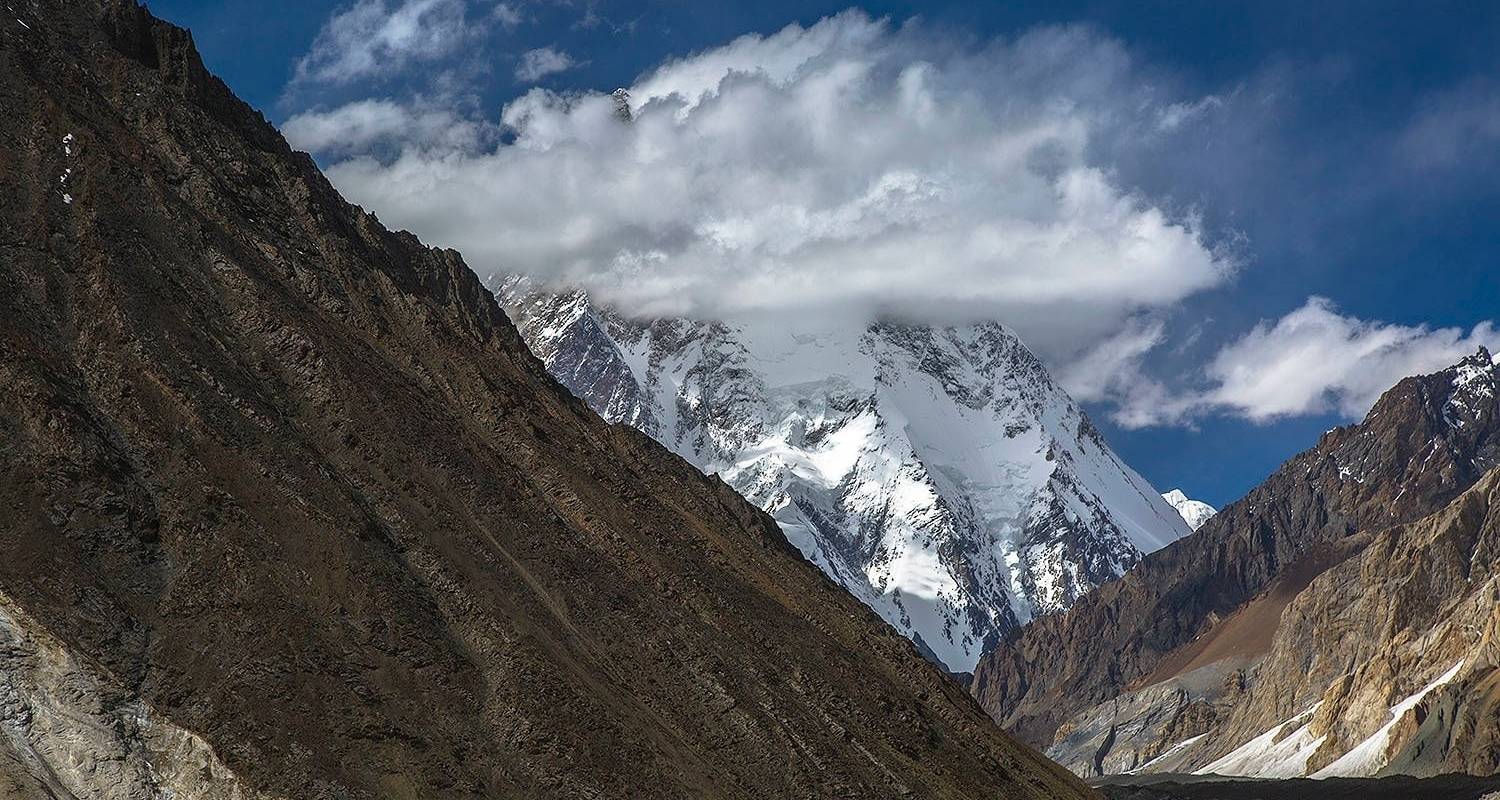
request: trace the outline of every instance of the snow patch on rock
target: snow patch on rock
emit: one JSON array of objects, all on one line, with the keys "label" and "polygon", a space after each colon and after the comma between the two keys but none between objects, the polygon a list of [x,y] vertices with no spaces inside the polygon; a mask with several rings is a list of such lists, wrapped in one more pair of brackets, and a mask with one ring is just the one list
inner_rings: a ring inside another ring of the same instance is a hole
[{"label": "snow patch on rock", "polygon": [[1290,719],[1274,727],[1199,770],[1195,774],[1211,774],[1265,778],[1290,778],[1305,776],[1308,761],[1324,741],[1324,736],[1315,736],[1311,730],[1311,720],[1322,703],[1317,703]]},{"label": "snow patch on rock", "polygon": [[1416,708],[1429,693],[1451,681],[1459,672],[1465,662],[1461,660],[1444,674],[1417,692],[1390,707],[1388,721],[1372,735],[1352,748],[1342,756],[1310,776],[1314,778],[1343,777],[1359,777],[1373,775],[1387,765],[1391,736],[1396,725],[1411,711]]}]

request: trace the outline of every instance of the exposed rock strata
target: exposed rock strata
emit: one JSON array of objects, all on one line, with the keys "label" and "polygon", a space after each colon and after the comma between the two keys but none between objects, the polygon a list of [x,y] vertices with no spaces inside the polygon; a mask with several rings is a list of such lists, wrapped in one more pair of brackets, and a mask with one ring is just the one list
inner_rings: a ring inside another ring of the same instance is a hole
[{"label": "exposed rock strata", "polygon": [[[1316,546],[1281,571],[1268,589],[1165,658],[1128,692],[1076,715],[1061,727],[1048,753],[1081,774],[1200,771],[1261,777],[1319,777],[1464,772],[1486,776],[1500,771],[1500,713],[1495,633],[1500,623],[1500,469],[1496,469],[1437,513],[1413,523],[1357,534]],[[1492,424],[1498,397],[1495,367],[1487,354],[1481,353],[1426,382],[1452,388],[1442,418],[1455,429]],[[1216,672],[1242,676],[1243,691],[1222,693],[1201,675]]]}]

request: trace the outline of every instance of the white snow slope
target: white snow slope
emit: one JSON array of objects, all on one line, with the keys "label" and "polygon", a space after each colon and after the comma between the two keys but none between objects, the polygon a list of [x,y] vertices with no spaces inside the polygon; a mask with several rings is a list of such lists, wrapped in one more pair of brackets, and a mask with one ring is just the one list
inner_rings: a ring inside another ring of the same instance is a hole
[{"label": "white snow slope", "polygon": [[[1270,779],[1304,777],[1315,778],[1375,776],[1386,766],[1391,735],[1396,726],[1432,692],[1451,681],[1459,672],[1465,662],[1461,661],[1417,692],[1389,707],[1387,722],[1373,734],[1321,769],[1308,775],[1307,765],[1311,756],[1323,746],[1326,737],[1314,734],[1312,721],[1321,703],[1316,704],[1289,720],[1267,731],[1199,770],[1196,774],[1212,774]],[[1290,733],[1283,732],[1295,725]]]},{"label": "white snow slope", "polygon": [[631,320],[590,302],[582,292],[540,292],[526,278],[491,278],[500,300],[530,345],[556,378],[608,420],[638,427],[707,473],[717,473],[745,497],[769,512],[804,555],[953,672],[970,671],[989,641],[1035,616],[1065,609],[1082,593],[1121,574],[1143,555],[1189,533],[1187,524],[1148,483],[1116,457],[1077,406],[1014,335],[997,323],[945,329],[881,323],[855,330],[772,327],[749,329],[681,319]]},{"label": "white snow slope", "polygon": [[1210,505],[1201,501],[1191,499],[1179,489],[1174,489],[1163,494],[1164,499],[1176,509],[1193,531],[1197,530],[1212,517],[1217,514],[1217,509]]}]

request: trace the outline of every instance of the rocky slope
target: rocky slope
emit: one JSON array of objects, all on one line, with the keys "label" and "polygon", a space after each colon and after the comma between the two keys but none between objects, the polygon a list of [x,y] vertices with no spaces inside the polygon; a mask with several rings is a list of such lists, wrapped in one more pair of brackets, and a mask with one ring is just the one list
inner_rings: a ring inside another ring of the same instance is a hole
[{"label": "rocky slope", "polygon": [[1354,555],[1321,574],[1286,606],[1269,652],[1249,675],[1250,687],[1201,741],[1184,750],[1183,763],[1205,772],[1257,776],[1359,777],[1391,773],[1433,775],[1454,772],[1488,775],[1500,772],[1500,472],[1499,468],[1443,510],[1422,521],[1377,533]]},{"label": "rocky slope", "polygon": [[[1130,768],[1158,755],[1158,747],[1204,731],[1202,720],[1223,692],[1201,688],[1228,680],[1231,694],[1239,680],[1236,670],[1267,653],[1283,610],[1316,576],[1362,548],[1360,536],[1426,517],[1454,500],[1500,462],[1500,376],[1489,353],[1481,351],[1446,371],[1403,380],[1379,400],[1362,423],[1329,431],[1314,448],[1293,458],[1243,499],[1225,508],[1195,533],[1150,556],[1121,579],[1080,600],[1069,612],[1033,622],[980,661],[971,689],[993,716],[1025,739],[1044,747],[1053,745],[1065,720],[1062,738],[1086,736],[1079,726],[1101,726],[1112,750],[1119,735],[1106,704],[1119,704],[1120,721],[1159,740],[1140,746],[1126,744],[1109,768]],[[1182,677],[1195,685],[1156,687],[1184,708],[1184,722],[1158,704],[1125,693]],[[1210,665],[1223,674],[1187,674]],[[1107,755],[1089,756],[1082,766],[1109,760]]]},{"label": "rocky slope", "polygon": [[1500,472],[1498,468],[1444,509],[1421,521],[1346,540],[1342,553],[1286,600],[1273,591],[1256,598],[1211,632],[1221,639],[1235,639],[1262,605],[1278,609],[1266,652],[1231,655],[1117,698],[1071,719],[1049,753],[1082,774],[1189,772],[1273,778],[1443,774],[1457,771],[1490,776],[1500,771],[1500,535]]},{"label": "rocky slope", "polygon": [[310,162],[204,70],[185,32],[156,21],[129,0],[22,0],[0,24],[0,477],[0,794],[17,798],[913,797],[1087,797],[1086,786],[997,730],[974,703],[864,607],[798,556],[769,517],[639,432],[606,424],[551,379],[455,252],[431,250],[342,201]]},{"label": "rocky slope", "polygon": [[556,377],[604,417],[644,431],[774,515],[787,537],[812,561],[953,672],[967,672],[1000,635],[1035,617],[1065,609],[1089,589],[1117,577],[1142,556],[1190,532],[1174,509],[1112,452],[1089,420],[1017,338],[997,323],[945,329],[883,322],[852,330],[779,319],[775,325],[730,325],[678,319],[634,320],[591,301],[582,291],[543,291],[523,277],[492,279],[523,336]]}]

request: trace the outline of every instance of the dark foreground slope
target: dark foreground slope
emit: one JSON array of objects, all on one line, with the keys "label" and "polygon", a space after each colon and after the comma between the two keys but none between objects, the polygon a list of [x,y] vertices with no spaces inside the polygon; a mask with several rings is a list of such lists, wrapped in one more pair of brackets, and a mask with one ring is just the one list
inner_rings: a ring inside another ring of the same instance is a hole
[{"label": "dark foreground slope", "polygon": [[204,70],[185,33],[152,19],[128,0],[18,0],[0,23],[0,520],[0,788],[5,797],[384,797],[1082,797],[1087,787],[998,731],[964,692],[923,662],[911,646],[795,554],[769,518],[630,428],[607,426],[549,379],[456,253],[428,249],[343,202],[311,164]]}]

